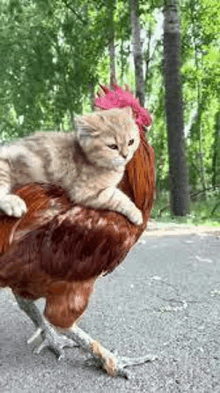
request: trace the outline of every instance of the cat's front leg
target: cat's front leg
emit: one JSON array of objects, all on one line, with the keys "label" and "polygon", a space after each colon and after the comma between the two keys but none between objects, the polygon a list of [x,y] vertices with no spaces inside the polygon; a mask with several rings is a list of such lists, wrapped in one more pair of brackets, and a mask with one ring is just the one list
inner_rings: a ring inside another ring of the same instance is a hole
[{"label": "cat's front leg", "polygon": [[126,210],[126,208],[122,208],[121,213],[125,215],[130,221],[136,225],[140,225],[143,224],[143,216],[141,211],[135,206],[133,202],[132,201],[133,205],[130,210]]},{"label": "cat's front leg", "polygon": [[98,195],[94,196],[87,197],[84,201],[81,200],[82,203],[88,206],[95,208],[111,210],[116,211],[124,215],[133,223],[140,226],[143,222],[143,218],[142,213],[130,199],[129,197],[120,190],[112,187],[108,187],[100,192]]},{"label": "cat's front leg", "polygon": [[18,218],[19,218],[28,211],[25,203],[19,196],[12,194],[6,194],[2,196],[0,191],[0,211],[1,211],[6,214],[6,215],[11,216]]},{"label": "cat's front leg", "polygon": [[[115,203],[117,203],[117,205],[115,209],[114,210],[126,216],[130,221],[136,225],[140,225],[143,224],[143,217],[142,213],[130,199],[128,196],[118,189],[116,189],[115,196]],[[114,203],[114,199],[113,197],[113,201]]]},{"label": "cat's front leg", "polygon": [[[2,213],[11,216],[19,218],[25,213],[26,213],[27,209],[25,202],[18,196],[10,193],[12,185],[11,174],[13,170],[9,164],[9,160],[5,157],[10,155],[7,147],[2,150],[0,148],[0,213],[2,216]],[[15,163],[15,168],[20,165],[17,163]]]}]

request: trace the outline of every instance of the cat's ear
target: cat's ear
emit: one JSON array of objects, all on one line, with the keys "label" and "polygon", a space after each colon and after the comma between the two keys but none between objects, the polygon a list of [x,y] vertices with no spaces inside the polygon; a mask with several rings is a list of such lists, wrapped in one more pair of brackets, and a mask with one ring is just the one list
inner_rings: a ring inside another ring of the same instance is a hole
[{"label": "cat's ear", "polygon": [[77,137],[79,139],[85,137],[91,136],[95,136],[97,130],[95,126],[91,120],[91,115],[83,115],[85,116],[80,116],[75,120]]}]

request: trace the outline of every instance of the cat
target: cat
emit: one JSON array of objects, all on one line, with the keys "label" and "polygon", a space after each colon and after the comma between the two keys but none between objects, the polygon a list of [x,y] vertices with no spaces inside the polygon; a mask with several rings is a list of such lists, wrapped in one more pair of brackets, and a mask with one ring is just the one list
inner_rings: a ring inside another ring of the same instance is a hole
[{"label": "cat", "polygon": [[40,182],[58,185],[64,188],[72,201],[94,208],[112,210],[123,214],[133,223],[139,225],[143,222],[142,214],[129,197],[116,187],[123,177],[126,164],[130,161],[138,147],[140,142],[139,130],[132,116],[132,109],[128,107],[123,109],[118,108],[100,111],[87,115],[79,116],[76,122],[76,132],[38,132],[8,145],[3,145],[0,149],[0,209],[9,216],[20,217],[27,211],[26,203],[18,196],[10,193],[15,185],[21,186],[31,182]]}]

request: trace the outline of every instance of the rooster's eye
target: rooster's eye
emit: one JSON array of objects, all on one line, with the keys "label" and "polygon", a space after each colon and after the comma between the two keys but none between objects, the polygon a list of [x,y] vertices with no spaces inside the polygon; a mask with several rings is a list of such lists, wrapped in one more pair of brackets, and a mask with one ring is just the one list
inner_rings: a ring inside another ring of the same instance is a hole
[{"label": "rooster's eye", "polygon": [[114,150],[117,150],[118,148],[119,147],[115,144],[110,144],[112,145],[108,145],[108,147]]},{"label": "rooster's eye", "polygon": [[134,141],[134,139],[131,139],[128,144],[128,146],[129,146],[133,145]]}]

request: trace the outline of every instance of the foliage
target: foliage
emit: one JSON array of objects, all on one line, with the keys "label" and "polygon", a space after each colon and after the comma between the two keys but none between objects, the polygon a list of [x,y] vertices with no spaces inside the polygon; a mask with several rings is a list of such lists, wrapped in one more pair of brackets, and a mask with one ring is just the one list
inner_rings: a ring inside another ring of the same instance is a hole
[{"label": "foliage", "polygon": [[[215,192],[209,190],[208,195],[206,200],[203,199],[201,194],[196,200],[191,202],[191,213],[184,217],[175,217],[171,215],[169,207],[169,197],[168,192],[164,192],[158,196],[157,200],[153,208],[151,217],[158,222],[162,223],[166,223],[170,222],[176,224],[198,225],[213,226],[220,226],[220,207],[219,190]],[[214,214],[212,213],[214,209]]]},{"label": "foliage", "polygon": [[220,41],[220,31],[219,27],[220,17],[220,3],[216,0],[203,0],[199,3],[194,0],[184,0],[181,11],[182,19],[182,29],[183,75],[185,101],[185,111],[186,121],[190,119],[193,113],[193,118],[187,134],[190,177],[190,181],[191,189],[196,189],[202,186],[205,188],[211,183],[212,170],[219,171],[219,167],[214,169],[213,166],[213,160],[216,148],[215,143],[215,121],[216,114],[219,110],[219,89],[218,84],[220,73],[220,51],[217,49]]},{"label": "foliage", "polygon": [[[109,58],[108,49],[110,20],[109,9],[113,10],[116,53],[116,63],[118,82],[122,84],[126,83],[135,91],[134,68],[132,54],[129,0],[109,0],[105,2],[98,0],[1,0],[0,5],[0,125],[1,141],[24,135],[38,129],[53,129],[68,130],[72,128],[75,115],[91,109],[91,92],[98,87],[98,83],[109,83]],[[191,193],[212,187],[217,190],[220,183],[220,98],[220,2],[216,0],[179,0],[182,46],[182,78],[184,97],[185,134],[188,153],[190,188]],[[139,1],[139,11],[144,67],[146,106],[154,113],[154,123],[149,133],[148,138],[155,148],[157,173],[157,188],[159,192],[169,190],[167,139],[165,116],[163,64],[162,15],[162,7],[164,3],[160,0]],[[202,193],[208,202],[210,201],[208,193]]]},{"label": "foliage", "polygon": [[[93,4],[87,8],[83,2],[74,2],[74,13],[70,4],[66,5],[62,0],[44,2],[40,1],[17,0],[1,3],[1,14],[0,49],[4,60],[1,64],[0,73],[2,82],[0,86],[0,99],[4,109],[1,123],[3,129],[12,127],[10,135],[14,132],[20,135],[28,133],[37,128],[50,128],[54,127],[62,129],[70,125],[75,113],[80,113],[82,109],[82,102],[88,91],[88,85],[97,81],[96,65],[106,43],[102,22],[103,11],[95,12]],[[13,112],[13,125],[10,120],[11,116]],[[67,115],[66,125],[64,122]]]}]

